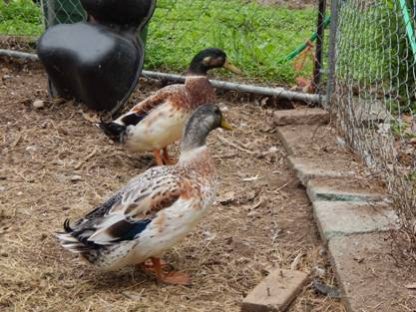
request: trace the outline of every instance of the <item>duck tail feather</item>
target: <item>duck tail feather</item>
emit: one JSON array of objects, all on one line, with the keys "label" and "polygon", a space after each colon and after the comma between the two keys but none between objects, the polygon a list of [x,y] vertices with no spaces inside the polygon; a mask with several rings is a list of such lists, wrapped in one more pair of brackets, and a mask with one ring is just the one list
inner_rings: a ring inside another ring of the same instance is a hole
[{"label": "duck tail feather", "polygon": [[107,122],[109,123],[103,122],[99,122],[98,126],[109,138],[117,142],[121,143],[124,134],[126,129],[126,126],[113,122]]}]

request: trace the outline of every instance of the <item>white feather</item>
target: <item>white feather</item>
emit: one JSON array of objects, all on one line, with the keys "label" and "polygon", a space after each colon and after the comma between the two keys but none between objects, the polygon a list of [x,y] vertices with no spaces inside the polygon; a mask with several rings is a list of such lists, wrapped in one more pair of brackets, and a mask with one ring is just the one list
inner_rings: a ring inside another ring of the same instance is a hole
[{"label": "white feather", "polygon": [[100,224],[98,228],[88,239],[88,241],[90,241],[100,245],[107,245],[111,244],[114,240],[115,238],[111,236],[107,233],[107,229],[116,223],[125,219],[127,217],[123,214],[110,214],[105,220],[104,222]]},{"label": "white feather", "polygon": [[174,110],[169,104],[162,104],[151,111],[149,115],[142,121],[136,125],[127,127],[125,139],[126,147],[137,152],[144,151],[149,151],[162,148],[180,139],[182,135],[183,129],[189,115],[189,114]]}]

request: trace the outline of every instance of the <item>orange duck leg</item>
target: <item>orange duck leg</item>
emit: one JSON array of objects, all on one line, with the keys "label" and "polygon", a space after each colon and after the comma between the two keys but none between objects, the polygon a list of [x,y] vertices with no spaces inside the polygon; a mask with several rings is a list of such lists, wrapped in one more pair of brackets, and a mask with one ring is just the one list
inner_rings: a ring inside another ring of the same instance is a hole
[{"label": "orange duck leg", "polygon": [[162,282],[167,284],[178,285],[191,285],[191,279],[189,275],[185,273],[181,272],[166,272],[162,269],[167,265],[159,258],[155,257],[150,258],[152,264],[145,264],[145,268],[150,271],[151,271],[155,274],[157,279]]},{"label": "orange duck leg", "polygon": [[161,150],[154,150],[153,152],[155,159],[156,164],[157,166],[161,166],[165,164],[164,163],[161,153]]},{"label": "orange duck leg", "polygon": [[169,148],[165,147],[163,148],[163,152],[162,159],[164,164],[167,165],[173,165],[177,162],[169,156],[168,149]]}]

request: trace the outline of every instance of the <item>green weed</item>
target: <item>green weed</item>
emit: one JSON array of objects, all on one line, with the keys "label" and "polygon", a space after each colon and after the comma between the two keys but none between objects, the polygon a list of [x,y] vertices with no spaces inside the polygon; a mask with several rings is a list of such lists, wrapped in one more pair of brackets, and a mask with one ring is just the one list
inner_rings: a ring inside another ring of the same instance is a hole
[{"label": "green weed", "polygon": [[0,34],[13,35],[35,36],[41,34],[43,30],[42,19],[40,8],[30,0],[12,0],[7,5],[4,1],[0,2]]},{"label": "green weed", "polygon": [[[217,0],[206,1],[202,0],[159,0],[157,9],[149,27],[148,50],[146,63],[149,68],[161,68],[174,71],[183,71],[188,65],[190,60],[198,51],[207,47],[218,47],[224,49],[232,61],[244,70],[247,77],[264,81],[285,83],[293,81],[296,75],[291,63],[279,64],[281,60],[300,44],[304,42],[314,30],[316,14],[313,9],[294,10],[277,6],[261,6],[255,3],[249,3],[238,0],[231,0],[227,1]],[[305,69],[308,74],[312,73],[310,64]]]}]

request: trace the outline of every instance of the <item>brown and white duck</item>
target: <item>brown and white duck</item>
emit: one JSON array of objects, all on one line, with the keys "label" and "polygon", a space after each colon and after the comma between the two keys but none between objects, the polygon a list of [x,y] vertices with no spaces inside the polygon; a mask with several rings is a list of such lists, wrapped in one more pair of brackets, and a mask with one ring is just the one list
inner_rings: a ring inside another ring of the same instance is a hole
[{"label": "brown and white duck", "polygon": [[194,110],[200,106],[215,101],[215,90],[207,78],[207,72],[212,69],[222,67],[240,75],[240,70],[229,62],[225,52],[216,48],[209,48],[200,52],[193,58],[186,75],[185,83],[172,85],[163,88],[136,105],[129,111],[110,123],[99,123],[100,128],[112,139],[123,144],[129,150],[135,152],[153,151],[157,165],[173,163],[168,154],[167,147],[176,141],[180,140],[186,121]]},{"label": "brown and white duck", "polygon": [[95,267],[106,270],[116,270],[125,266],[144,263],[148,259],[152,260],[151,269],[161,281],[174,284],[187,284],[191,281],[185,273],[163,272],[159,256],[166,250],[183,238],[204,218],[214,200],[217,186],[217,176],[213,160],[206,145],[206,139],[210,132],[219,127],[230,129],[217,105],[203,105],[193,113],[186,126],[181,144],[180,160],[175,165],[153,167],[133,179],[101,205],[76,221],[71,226],[68,220],[64,222],[64,232],[58,234],[61,245],[70,251],[78,254]]}]

